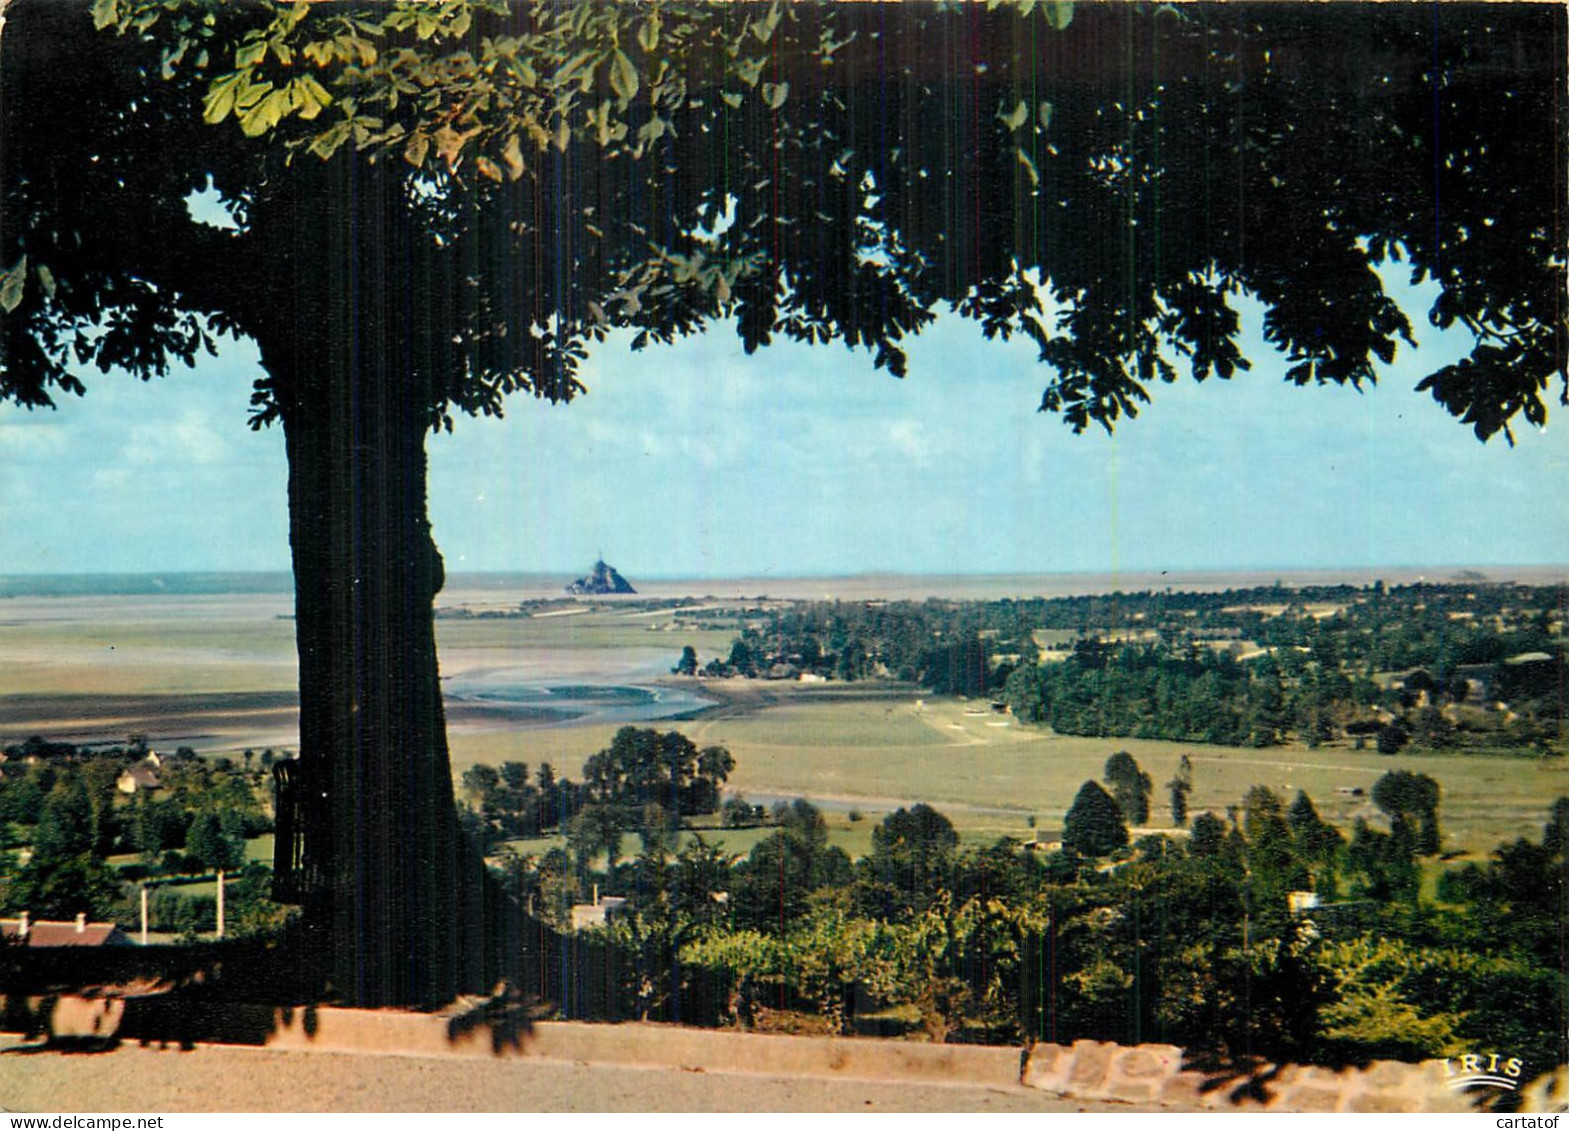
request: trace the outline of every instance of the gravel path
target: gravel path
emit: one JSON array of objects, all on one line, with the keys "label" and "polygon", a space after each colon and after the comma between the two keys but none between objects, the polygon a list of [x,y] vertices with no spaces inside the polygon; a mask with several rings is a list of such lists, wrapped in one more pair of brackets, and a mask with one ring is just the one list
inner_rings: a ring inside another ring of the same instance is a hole
[{"label": "gravel path", "polygon": [[138,1114],[223,1111],[484,1112],[540,1111],[795,1112],[830,1111],[947,1112],[1050,1112],[1151,1110],[1131,1106],[1070,1101],[1025,1088],[990,1088],[726,1074],[566,1062],[415,1057],[315,1052],[280,1052],[249,1048],[204,1046],[190,1051],[124,1046],[103,1053],[66,1053],[14,1047],[0,1051],[0,1108],[22,1112]]}]

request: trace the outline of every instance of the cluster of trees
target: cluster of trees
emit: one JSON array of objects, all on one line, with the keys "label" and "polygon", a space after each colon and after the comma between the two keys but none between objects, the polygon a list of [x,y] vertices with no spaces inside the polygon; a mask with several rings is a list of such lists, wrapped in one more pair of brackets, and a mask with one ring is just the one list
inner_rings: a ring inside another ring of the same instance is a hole
[{"label": "cluster of trees", "polygon": [[1021,651],[1036,656],[1035,632],[1108,640],[1134,630],[1175,646],[1197,639],[1248,639],[1268,647],[1307,649],[1320,664],[1352,670],[1400,671],[1426,666],[1448,681],[1459,666],[1498,663],[1520,653],[1554,649],[1559,643],[1552,625],[1561,618],[1556,589],[1479,581],[1388,586],[1379,580],[1368,586],[1328,585],[1255,587],[1211,592],[1143,591],[1049,598],[1010,598],[984,602],[943,600],[875,602],[804,601],[749,610],[737,636],[745,651],[701,665],[695,650],[683,658],[684,673],[764,674],[778,664],[836,679],[880,678],[918,679],[933,643],[975,636],[986,642],[993,664]]},{"label": "cluster of trees", "polygon": [[1080,640],[1067,660],[1013,671],[1001,695],[1024,721],[1046,723],[1059,733],[1099,736],[1121,736],[1269,747],[1296,733],[1313,746],[1339,732],[1336,722],[1377,700],[1377,688],[1365,680],[1359,693],[1353,681],[1342,673],[1302,664],[1295,675],[1286,674],[1287,665],[1268,655],[1249,663],[1238,662],[1229,651],[1190,645],[1179,649],[1160,644],[1107,645],[1093,640]]},{"label": "cluster of trees", "polygon": [[497,767],[482,763],[466,768],[460,779],[461,794],[469,804],[467,826],[471,837],[479,846],[487,848],[497,840],[538,836],[545,830],[555,827],[581,808],[581,786],[567,778],[559,777],[552,763],[543,762],[532,772],[527,762],[507,761]]},{"label": "cluster of trees", "polygon": [[[242,869],[246,841],[273,830],[264,776],[229,759],[202,760],[188,747],[180,748],[157,768],[158,788],[126,797],[116,787],[122,772],[148,755],[146,740],[134,736],[127,745],[93,750],[34,738],[6,748],[9,759],[0,773],[0,905],[13,914],[26,910],[36,918],[70,918],[79,913],[129,924],[137,917],[127,897],[127,884]],[[185,933],[210,927],[211,907],[185,906],[189,898],[170,887],[153,898],[153,927]],[[241,891],[234,921],[242,930],[280,921],[282,910],[268,903],[255,874]],[[112,865],[110,857],[135,855],[135,864]],[[257,899],[246,902],[252,887]]]},{"label": "cluster of trees", "polygon": [[723,787],[735,762],[724,746],[698,747],[682,733],[627,726],[619,729],[609,745],[585,761],[581,783],[558,775],[551,763],[542,763],[531,780],[528,764],[511,760],[497,768],[484,763],[472,766],[461,775],[461,790],[470,803],[468,827],[478,843],[488,847],[498,840],[533,837],[555,827],[565,827],[580,855],[592,856],[603,850],[613,862],[620,856],[622,837],[630,832],[645,835],[656,829],[672,831],[688,817],[718,812]]},{"label": "cluster of trees", "polygon": [[[243,938],[274,935],[294,918],[292,909],[271,900],[271,868],[257,860],[228,866],[225,891],[225,938]],[[210,938],[216,927],[216,900],[214,896],[188,893],[177,886],[161,885],[152,890],[148,904],[148,924],[151,931],[174,935],[181,943]],[[122,909],[114,917],[123,924],[138,923],[138,909],[133,907],[128,914]]]},{"label": "cluster of trees", "polygon": [[[1415,883],[1388,883],[1398,860],[1413,874],[1419,838],[1400,833],[1401,824],[1436,819],[1436,788],[1421,776],[1389,774],[1375,791],[1391,831],[1358,826],[1349,843],[1300,792],[1289,806],[1267,788],[1253,787],[1227,815],[1199,814],[1188,837],[1148,836],[1131,846],[1064,843],[1061,853],[1044,854],[1006,840],[984,847],[963,847],[948,820],[925,804],[898,810],[876,826],[869,854],[854,862],[831,842],[821,812],[799,800],[779,815],[780,828],[734,861],[698,839],[677,854],[645,855],[603,877],[631,899],[628,914],[599,930],[625,956],[624,989],[635,1013],[656,1018],[680,1010],[678,970],[728,987],[730,1014],[740,1024],[760,1023],[771,1010],[842,1033],[904,1024],[939,1040],[1159,1041],[1244,1055],[1327,1061],[1444,1056],[1478,1045],[1506,1045],[1542,1072],[1561,1062],[1566,981],[1557,916],[1569,839],[1569,798],[1555,802],[1543,840],[1501,847],[1491,862],[1448,873],[1440,886],[1445,905],[1422,904]],[[549,903],[550,868],[520,869],[518,881]],[[1305,914],[1291,912],[1288,892],[1314,890],[1323,902]],[[1118,761],[1125,780],[1147,795],[1150,784]],[[1116,820],[1122,815],[1112,794],[1089,782]]]},{"label": "cluster of trees", "polygon": [[[1152,780],[1126,751],[1119,751],[1110,756],[1103,770],[1103,777],[1111,789],[1111,794],[1094,780],[1084,782],[1065,816],[1062,840],[1064,850],[1082,857],[1105,856],[1129,844],[1128,825],[1143,826],[1149,823]],[[1183,798],[1191,787],[1191,766],[1184,757],[1184,765],[1173,782],[1175,798],[1177,782],[1184,782],[1181,791]],[[1185,821],[1185,801],[1173,804],[1173,822],[1180,827]]]},{"label": "cluster of trees", "polygon": [[[727,657],[703,664],[690,646],[674,669],[679,674],[791,677],[805,672],[837,680],[894,679],[918,684],[937,694],[1001,697],[1022,720],[1050,725],[1058,733],[1265,746],[1296,739],[1312,746],[1345,735],[1374,742],[1387,754],[1411,742],[1426,749],[1535,747],[1547,752],[1562,735],[1564,654],[1556,589],[1468,584],[1389,587],[1377,582],[1366,589],[1344,586],[1234,590],[1218,594],[1154,593],[994,602],[797,602],[748,619]],[[1037,634],[1076,634],[1052,648],[1065,650],[1044,664]],[[1508,702],[1507,714],[1466,705],[1485,684],[1489,702]],[[1239,661],[1243,641],[1251,642],[1257,654]]]},{"label": "cluster of trees", "polygon": [[1486,863],[1468,862],[1459,868],[1444,872],[1437,891],[1441,899],[1478,909],[1489,922],[1508,922],[1521,947],[1531,953],[1543,968],[1563,969],[1564,902],[1569,896],[1569,799],[1557,798],[1551,806],[1539,841],[1522,836],[1497,848]]},{"label": "cluster of trees", "polygon": [[804,673],[844,681],[888,679],[919,683],[942,693],[979,696],[1002,682],[997,670],[998,656],[1023,650],[1032,660],[1039,654],[1024,620],[1000,615],[1011,604],[932,600],[921,602],[792,602],[785,606],[758,610],[746,619],[727,656],[701,664],[694,648],[686,648],[675,670],[679,674],[701,674],[714,677],[792,677]]}]

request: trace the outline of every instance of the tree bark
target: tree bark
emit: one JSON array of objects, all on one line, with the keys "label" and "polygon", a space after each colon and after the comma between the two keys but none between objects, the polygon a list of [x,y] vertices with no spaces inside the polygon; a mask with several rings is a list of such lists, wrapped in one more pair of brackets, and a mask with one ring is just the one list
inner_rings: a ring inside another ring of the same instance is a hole
[{"label": "tree bark", "polygon": [[327,928],[333,986],[346,1000],[360,1005],[437,1004],[453,995],[462,982],[459,960],[461,857],[440,693],[431,604],[442,583],[442,567],[425,518],[424,420],[407,420],[408,406],[372,381],[335,387],[325,411],[286,415],[291,541],[296,582],[296,626],[299,663],[307,921]]},{"label": "tree bark", "polygon": [[261,348],[285,431],[300,691],[299,828],[304,843],[299,898],[339,999],[349,1004],[438,1006],[462,991],[487,988],[495,977],[500,904],[457,824],[438,669],[433,604],[445,578],[428,519],[425,439],[432,420],[428,375],[422,375],[405,308],[412,271],[419,269],[397,187],[339,163],[325,171],[321,197],[295,196],[277,213],[311,279],[298,276]]}]

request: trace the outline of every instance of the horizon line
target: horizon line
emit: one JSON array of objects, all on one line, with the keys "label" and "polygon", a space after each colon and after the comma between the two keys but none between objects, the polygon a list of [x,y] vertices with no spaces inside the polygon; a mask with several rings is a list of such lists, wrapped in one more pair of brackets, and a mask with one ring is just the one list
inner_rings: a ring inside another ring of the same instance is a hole
[{"label": "horizon line", "polygon": [[[1479,573],[1506,570],[1569,570],[1569,560],[1555,561],[1389,563],[1239,565],[1235,566],[1185,565],[1161,567],[1109,567],[1097,569],[905,570],[886,568],[847,571],[811,570],[792,572],[762,570],[727,573],[636,573],[645,582],[664,583],[684,581],[769,580],[793,581],[898,578],[965,578],[1072,577],[1249,574],[1306,574],[1390,571],[1400,573],[1435,571]],[[0,582],[47,579],[199,577],[274,578],[293,577],[293,569],[182,569],[42,570],[0,574]],[[569,577],[577,575],[581,567],[557,568],[448,569],[447,580],[463,577]],[[624,575],[621,567],[611,566]]]}]

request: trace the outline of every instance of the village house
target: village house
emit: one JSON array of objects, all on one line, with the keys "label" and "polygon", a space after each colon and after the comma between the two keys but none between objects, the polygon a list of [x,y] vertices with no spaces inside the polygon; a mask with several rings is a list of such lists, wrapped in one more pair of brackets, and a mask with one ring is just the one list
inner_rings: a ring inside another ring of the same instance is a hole
[{"label": "village house", "polygon": [[139,792],[159,789],[161,784],[154,767],[146,762],[140,762],[131,766],[121,773],[116,781],[117,788],[122,794],[133,795]]},{"label": "village house", "polygon": [[98,946],[119,946],[132,945],[130,938],[114,923],[87,922],[85,914],[78,914],[74,921],[31,920],[27,912],[23,912],[20,918],[0,920],[0,936],[8,942],[17,941],[29,947]]}]

